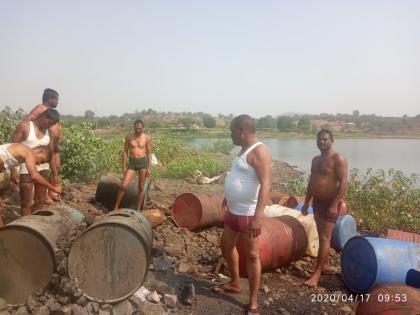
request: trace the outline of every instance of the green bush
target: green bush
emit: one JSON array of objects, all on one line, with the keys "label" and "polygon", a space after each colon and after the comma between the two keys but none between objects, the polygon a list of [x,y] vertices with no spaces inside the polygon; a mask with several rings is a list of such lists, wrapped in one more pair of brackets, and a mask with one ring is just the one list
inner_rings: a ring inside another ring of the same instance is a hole
[{"label": "green bush", "polygon": [[18,111],[13,112],[11,108],[7,106],[0,112],[0,144],[6,143],[10,143],[12,134],[15,130],[15,129],[18,124],[23,118],[25,115],[24,111],[21,109],[16,110]]},{"label": "green bush", "polygon": [[75,123],[68,126],[64,126],[63,130],[64,140],[61,146],[61,152],[62,168],[61,173],[64,179],[77,182],[90,181],[98,178],[103,174],[107,172],[121,172],[122,164],[122,152],[123,144],[121,140],[105,140],[94,134],[90,123],[83,122],[81,123]]},{"label": "green bush", "polygon": [[184,178],[188,176],[193,175],[195,171],[199,171],[203,173],[204,176],[209,176],[209,177],[217,175],[224,171],[223,167],[216,161],[200,155],[195,152],[184,151],[179,159],[173,160],[167,164],[166,175],[170,177],[179,178]]},{"label": "green bush", "polygon": [[167,137],[161,136],[157,136],[152,138],[152,150],[158,160],[164,164],[168,163],[174,159],[177,158],[181,151],[181,144],[175,140]]},{"label": "green bush", "polygon": [[417,175],[413,174],[409,177],[405,176],[401,171],[390,170],[387,175],[384,171],[374,171],[370,168],[363,177],[357,170],[352,170],[350,174],[350,179],[345,198],[348,207],[360,225],[375,233],[386,233],[387,228],[398,229],[416,232],[420,231],[420,190],[415,188],[417,180]]}]

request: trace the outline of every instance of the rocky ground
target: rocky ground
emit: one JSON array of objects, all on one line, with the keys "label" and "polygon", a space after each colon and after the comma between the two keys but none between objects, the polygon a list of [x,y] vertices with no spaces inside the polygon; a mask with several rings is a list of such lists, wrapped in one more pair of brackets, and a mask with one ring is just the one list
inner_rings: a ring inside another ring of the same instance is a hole
[{"label": "rocky ground", "polygon": [[[222,295],[211,292],[212,286],[228,281],[228,272],[226,266],[220,258],[220,236],[222,231],[222,227],[212,227],[193,232],[177,227],[171,217],[171,206],[176,196],[184,192],[223,192],[222,180],[208,185],[200,185],[191,181],[167,179],[153,180],[148,207],[161,209],[167,216],[167,221],[153,229],[154,247],[153,254],[154,258],[146,282],[132,297],[116,305],[100,304],[88,301],[67,277],[64,266],[69,243],[73,239],[91,223],[107,211],[93,201],[97,185],[67,185],[62,201],[63,204],[79,209],[87,215],[87,221],[72,230],[65,241],[61,240],[59,255],[59,269],[47,289],[28,298],[26,305],[14,307],[4,305],[4,301],[0,300],[0,315],[15,314],[23,315],[28,314],[98,314],[102,315],[147,314],[243,314],[247,303],[248,291],[247,279],[242,279],[243,293]],[[322,276],[320,284],[317,288],[307,288],[302,284],[310,275],[308,271],[316,262],[314,258],[306,257],[268,273],[263,273],[260,294],[261,314],[353,314],[358,303],[342,300],[350,296],[339,274],[340,255],[331,249],[330,257],[331,263],[337,274]],[[285,192],[284,182],[299,172],[282,162],[274,162],[273,175],[273,190]],[[5,201],[8,206],[2,210],[6,223],[16,218],[18,214],[16,191],[10,190]]]}]

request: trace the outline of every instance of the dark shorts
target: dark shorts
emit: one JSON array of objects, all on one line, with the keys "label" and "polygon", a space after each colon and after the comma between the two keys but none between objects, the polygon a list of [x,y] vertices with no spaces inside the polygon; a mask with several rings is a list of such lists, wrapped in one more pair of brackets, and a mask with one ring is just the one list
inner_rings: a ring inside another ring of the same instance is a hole
[{"label": "dark shorts", "polygon": [[[32,177],[28,174],[20,174],[20,182],[23,183],[31,183],[33,182]],[[50,175],[50,171],[49,169],[39,171],[39,172],[44,178],[48,180],[48,179]]]},{"label": "dark shorts", "polygon": [[337,211],[333,215],[329,213],[329,209],[332,203],[332,201],[325,201],[313,200],[313,206],[312,204],[314,214],[324,220],[332,223],[336,223],[339,213],[339,206],[337,206]]},{"label": "dark shorts", "polygon": [[131,157],[129,158],[128,169],[133,170],[147,169],[147,158],[145,155],[144,157],[138,158],[133,158]]},{"label": "dark shorts", "polygon": [[253,216],[245,216],[237,215],[233,214],[228,211],[226,211],[224,218],[224,224],[234,231],[244,233],[248,232],[248,229],[249,225],[253,219]]}]

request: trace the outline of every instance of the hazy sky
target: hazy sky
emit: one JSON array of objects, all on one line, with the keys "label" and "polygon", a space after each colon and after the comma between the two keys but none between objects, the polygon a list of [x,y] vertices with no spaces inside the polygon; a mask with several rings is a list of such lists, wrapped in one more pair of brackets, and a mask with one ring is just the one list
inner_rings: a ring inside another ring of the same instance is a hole
[{"label": "hazy sky", "polygon": [[0,108],[6,105],[27,110],[40,102],[43,89],[47,87],[56,89],[60,94],[59,111],[68,114],[82,114],[89,108],[99,115],[119,114],[150,108],[162,111],[202,111],[214,114],[247,113],[255,116],[276,115],[286,112],[315,113],[350,113],[357,108],[361,114],[373,113],[392,116],[415,115],[420,113],[420,1],[280,1],[209,0],[205,1],[133,1],[86,1],[0,0]]}]

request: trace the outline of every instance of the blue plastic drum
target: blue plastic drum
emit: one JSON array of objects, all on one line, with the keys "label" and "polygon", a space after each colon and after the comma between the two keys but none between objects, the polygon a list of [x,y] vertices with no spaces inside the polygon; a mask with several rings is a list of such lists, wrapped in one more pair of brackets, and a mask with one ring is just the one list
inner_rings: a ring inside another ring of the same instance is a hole
[{"label": "blue plastic drum", "polygon": [[397,240],[389,239],[356,236],[350,239],[344,247],[341,259],[341,265],[342,275],[347,286],[355,292],[362,293],[369,292],[374,286],[393,284],[410,285],[420,289],[420,282],[417,276],[420,266],[420,244]]}]

